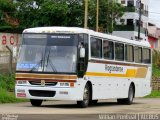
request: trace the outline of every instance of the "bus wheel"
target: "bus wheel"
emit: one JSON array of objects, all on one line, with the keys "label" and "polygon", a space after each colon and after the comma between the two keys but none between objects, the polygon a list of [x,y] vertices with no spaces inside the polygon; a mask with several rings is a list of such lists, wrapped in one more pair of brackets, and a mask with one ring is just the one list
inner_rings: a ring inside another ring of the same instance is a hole
[{"label": "bus wheel", "polygon": [[134,90],[133,85],[130,85],[128,94],[128,98],[122,99],[117,99],[117,102],[120,104],[124,104],[131,105],[133,103],[134,95]]},{"label": "bus wheel", "polygon": [[43,100],[40,100],[30,99],[30,104],[31,102],[32,106],[41,106]]},{"label": "bus wheel", "polygon": [[77,101],[77,105],[80,107],[84,108],[88,107],[90,100],[90,94],[91,92],[88,84],[87,83],[84,89],[83,97],[83,101]]}]

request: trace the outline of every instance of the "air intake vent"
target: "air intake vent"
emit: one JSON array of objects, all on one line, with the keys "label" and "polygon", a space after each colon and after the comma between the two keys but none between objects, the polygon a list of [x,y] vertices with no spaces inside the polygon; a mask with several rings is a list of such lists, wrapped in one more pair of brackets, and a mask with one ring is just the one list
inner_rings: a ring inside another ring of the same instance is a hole
[{"label": "air intake vent", "polygon": [[31,96],[42,97],[54,97],[56,92],[54,91],[38,90],[29,90],[29,92]]}]

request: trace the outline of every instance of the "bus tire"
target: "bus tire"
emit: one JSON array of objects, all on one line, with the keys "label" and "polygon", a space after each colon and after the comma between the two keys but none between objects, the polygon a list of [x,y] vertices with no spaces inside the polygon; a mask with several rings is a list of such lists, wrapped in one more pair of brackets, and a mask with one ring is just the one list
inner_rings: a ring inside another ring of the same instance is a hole
[{"label": "bus tire", "polygon": [[128,94],[128,98],[122,99],[117,99],[117,102],[120,104],[124,104],[131,105],[133,103],[134,95],[134,88],[132,84],[131,84],[129,88]]},{"label": "bus tire", "polygon": [[81,101],[77,101],[77,105],[82,108],[84,108],[88,107],[91,97],[90,99],[91,95],[91,93],[90,88],[88,84],[86,84],[84,90],[83,96],[83,100]]},{"label": "bus tire", "polygon": [[43,101],[44,100],[40,100],[30,99],[30,102],[32,106],[41,106],[41,105]]}]

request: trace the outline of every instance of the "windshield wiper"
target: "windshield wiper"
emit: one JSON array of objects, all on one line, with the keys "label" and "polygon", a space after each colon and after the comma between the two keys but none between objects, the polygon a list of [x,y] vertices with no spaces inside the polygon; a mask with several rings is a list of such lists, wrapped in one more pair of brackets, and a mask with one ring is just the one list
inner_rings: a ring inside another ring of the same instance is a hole
[{"label": "windshield wiper", "polygon": [[44,63],[43,56],[43,52],[42,55],[41,60],[29,71],[31,72],[37,68],[38,67],[39,69],[40,64],[42,69]]},{"label": "windshield wiper", "polygon": [[48,62],[50,64],[53,71],[56,72],[57,72],[57,71],[54,65],[50,59],[50,51],[51,51],[50,49],[47,57],[47,63],[46,68],[48,66]]},{"label": "windshield wiper", "polygon": [[34,71],[37,67],[39,67],[40,64],[42,68],[42,66],[43,60],[41,59],[30,71],[30,72]]}]

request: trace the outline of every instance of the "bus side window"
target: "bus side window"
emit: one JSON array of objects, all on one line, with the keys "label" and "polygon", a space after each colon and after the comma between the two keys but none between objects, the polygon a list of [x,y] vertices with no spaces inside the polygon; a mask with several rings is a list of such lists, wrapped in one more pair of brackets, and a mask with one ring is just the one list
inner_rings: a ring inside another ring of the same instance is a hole
[{"label": "bus side window", "polygon": [[114,58],[114,43],[110,41],[104,40],[103,45],[103,55],[105,59],[108,59],[113,60]]},{"label": "bus side window", "polygon": [[142,48],[140,47],[135,46],[135,53],[134,51],[135,55],[134,53],[135,58],[135,62],[138,63],[142,63]]},{"label": "bus side window", "polygon": [[143,48],[143,63],[145,63],[150,64],[151,62],[151,50],[147,48]]},{"label": "bus side window", "polygon": [[91,37],[90,41],[91,39],[91,56],[95,58],[102,58],[102,40],[100,39],[95,38]]},{"label": "bus side window", "polygon": [[134,62],[134,47],[131,45],[125,45],[125,60],[128,62]]},{"label": "bus side window", "polygon": [[122,43],[115,43],[115,59],[120,61],[124,61],[124,44]]}]

